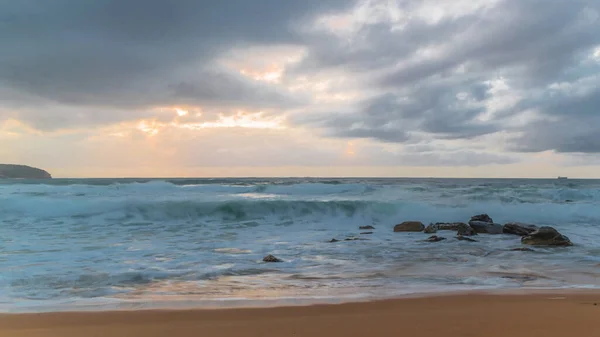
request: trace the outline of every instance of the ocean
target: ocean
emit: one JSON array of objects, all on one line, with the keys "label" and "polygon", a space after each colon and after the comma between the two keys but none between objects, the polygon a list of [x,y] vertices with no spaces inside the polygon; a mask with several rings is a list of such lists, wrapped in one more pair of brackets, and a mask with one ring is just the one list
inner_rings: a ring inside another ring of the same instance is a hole
[{"label": "ocean", "polygon": [[[456,179],[256,179],[241,179],[102,179],[0,180],[0,312],[11,312],[112,309],[117,308],[225,307],[349,301],[419,294],[473,290],[573,288],[600,288],[600,180]],[[478,235],[476,243],[455,240],[453,231],[437,232],[448,240],[432,243],[423,241],[429,236],[423,233],[393,233],[394,225],[407,220],[430,222],[467,222],[471,216],[487,212],[498,224],[515,221],[552,226],[570,238],[575,246],[555,248],[534,247],[534,252],[510,251],[522,246],[518,235]],[[272,254],[285,261],[281,263],[264,263],[262,257]],[[373,230],[360,230],[359,226],[375,226]]]}]

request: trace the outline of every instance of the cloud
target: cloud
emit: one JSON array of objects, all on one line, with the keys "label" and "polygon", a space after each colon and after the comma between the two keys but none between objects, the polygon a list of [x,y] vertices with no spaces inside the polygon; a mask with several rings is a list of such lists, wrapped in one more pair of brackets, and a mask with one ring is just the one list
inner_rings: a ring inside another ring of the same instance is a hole
[{"label": "cloud", "polygon": [[[474,167],[493,164],[504,164],[516,162],[515,158],[504,155],[435,146],[425,147],[418,145],[401,150],[384,146],[373,142],[360,141],[352,144],[340,139],[317,138],[306,131],[280,128],[245,128],[241,127],[188,129],[184,124],[167,123],[163,124],[148,121],[144,123],[131,123],[99,129],[92,133],[80,132],[46,134],[34,132],[26,136],[22,132],[11,135],[11,131],[16,131],[23,126],[15,123],[0,124],[0,141],[4,145],[0,150],[0,155],[11,162],[23,161],[49,168],[64,169],[64,163],[68,161],[70,170],[94,168],[98,172],[120,168],[128,168],[138,174],[137,169],[151,167],[163,170],[170,167],[179,169],[183,168],[201,173],[206,169],[215,172],[216,168],[241,167],[261,169],[280,167],[326,168],[331,167],[418,167],[434,165],[441,167]],[[13,149],[4,155],[1,149]],[[290,171],[289,176],[298,174]]]},{"label": "cloud", "polygon": [[[559,136],[552,130],[564,125],[593,125],[600,105],[597,94],[580,92],[599,84],[589,76],[600,73],[600,60],[596,56],[600,39],[600,5],[594,1],[561,2],[504,0],[483,2],[418,1],[372,2],[356,7],[345,15],[325,16],[320,20],[326,24],[313,29],[313,43],[304,60],[293,70],[298,73],[330,71],[334,69],[351,72],[362,82],[370,97],[336,108],[338,112],[311,118],[301,117],[298,122],[323,129],[325,134],[341,137],[361,137],[399,143],[414,142],[413,137],[452,140],[473,139],[499,132],[507,132],[513,136],[514,143],[506,150],[527,151],[555,150],[560,152],[599,151],[591,133],[583,126],[569,130],[570,135]],[[557,87],[562,87],[565,92],[558,92]]]},{"label": "cloud", "polygon": [[[361,137],[377,139],[387,142],[404,142],[409,140],[411,132],[424,132],[432,134],[436,137],[449,139],[472,138],[498,131],[499,127],[493,122],[479,121],[475,118],[486,110],[481,99],[481,87],[472,84],[472,88],[462,88],[458,85],[431,84],[426,86],[408,88],[401,94],[387,93],[376,96],[357,103],[355,109],[347,113],[325,114],[318,118],[304,119],[306,123],[321,125],[330,130],[328,134],[344,137]],[[465,95],[461,99],[456,96]]]},{"label": "cloud", "polygon": [[397,149],[371,144],[365,144],[361,146],[355,146],[356,155],[352,159],[353,165],[367,164],[377,166],[387,166],[422,167],[427,166],[450,167],[476,167],[497,164],[508,164],[517,163],[521,160],[515,156],[490,152],[447,147],[431,145],[417,144],[405,146],[401,149]]},{"label": "cloud", "polygon": [[[59,111],[62,106],[75,106],[81,108],[79,113],[92,116],[100,108],[106,110],[143,109],[158,105],[189,104],[219,106],[281,107],[300,103],[282,88],[248,79],[218,64],[217,58],[234,46],[255,45],[294,44],[300,41],[294,25],[317,14],[345,8],[353,3],[345,1],[326,1],[282,2],[273,0],[244,1],[240,0],[220,1],[177,0],[168,2],[156,0],[134,0],[130,1],[102,0],[84,4],[68,0],[0,1],[0,40],[3,46],[0,56],[0,97],[10,110],[33,109],[51,105],[54,111]],[[68,120],[72,115],[69,108],[57,114]],[[15,101],[13,92],[18,92],[21,97]],[[107,111],[107,115],[120,116],[121,112],[112,113]],[[35,120],[34,125],[42,127],[44,123]]]},{"label": "cloud", "polygon": [[[600,121],[600,5],[597,1],[493,0],[325,0],[289,1],[101,0],[85,3],[69,0],[0,1],[0,121],[16,121],[20,128],[9,135],[14,145],[19,133],[20,150],[34,153],[33,144],[52,137],[55,145],[83,158],[88,151],[124,153],[151,144],[138,155],[123,155],[135,162],[153,163],[155,158],[185,166],[237,166],[291,165],[452,166],[456,167],[519,163],[530,152],[575,153],[578,159],[600,151],[600,140],[595,129]],[[281,129],[263,128],[215,127],[236,118],[256,124],[276,122]],[[95,132],[96,127],[111,134],[103,139]],[[79,136],[87,140],[75,146],[68,143]],[[175,107],[191,111],[179,116]]]}]

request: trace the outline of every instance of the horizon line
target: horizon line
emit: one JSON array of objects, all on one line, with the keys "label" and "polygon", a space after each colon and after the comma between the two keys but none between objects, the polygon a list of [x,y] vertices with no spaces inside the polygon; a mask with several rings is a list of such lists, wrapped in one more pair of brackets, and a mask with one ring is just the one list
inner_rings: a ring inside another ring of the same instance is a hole
[{"label": "horizon line", "polygon": [[[599,180],[600,177],[581,177],[571,178],[562,176],[550,177],[455,177],[417,176],[398,176],[394,177],[386,176],[305,176],[179,176],[147,177],[140,176],[120,177],[114,176],[116,177],[54,177],[47,180],[74,179],[136,179],[157,180],[180,179],[486,179],[490,180],[495,179],[505,179],[540,180]],[[39,180],[37,179],[20,179],[23,180]],[[562,177],[567,179],[558,179]],[[13,180],[19,180],[18,178]]]}]

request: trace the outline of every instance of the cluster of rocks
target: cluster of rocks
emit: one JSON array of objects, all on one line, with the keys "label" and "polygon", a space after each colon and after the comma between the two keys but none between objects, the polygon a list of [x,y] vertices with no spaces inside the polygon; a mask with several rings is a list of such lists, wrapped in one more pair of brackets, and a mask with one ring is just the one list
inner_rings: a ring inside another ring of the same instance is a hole
[{"label": "cluster of rocks", "polygon": [[[457,231],[456,239],[467,241],[477,241],[469,237],[481,234],[508,234],[521,236],[521,243],[536,246],[571,246],[572,244],[568,237],[558,232],[555,228],[546,226],[540,227],[535,225],[516,222],[507,223],[503,225],[494,222],[492,218],[486,214],[472,216],[468,223],[459,222],[449,223],[432,223],[427,226],[418,221],[407,221],[397,225],[394,228],[394,232],[423,232],[427,234],[434,234],[440,231]],[[429,242],[438,242],[444,240],[445,238],[434,235],[425,240]],[[526,249],[517,249],[520,250],[528,250]]]},{"label": "cluster of rocks", "polygon": [[[522,244],[534,246],[572,246],[573,244],[568,237],[558,232],[555,228],[547,226],[539,227],[535,225],[516,222],[507,223],[503,225],[494,222],[492,218],[486,214],[472,216],[468,223],[459,222],[447,223],[440,222],[436,223],[432,223],[426,226],[421,222],[417,221],[407,221],[394,226],[394,232],[422,232],[428,234],[435,234],[439,231],[456,231],[455,239],[463,241],[474,242],[478,241],[471,237],[481,234],[506,234],[520,236]],[[333,243],[345,241],[368,240],[360,237],[348,237],[340,240],[334,238],[327,242]],[[437,235],[433,235],[424,240],[427,242],[438,242],[447,239]],[[265,262],[283,262],[282,260],[272,255],[268,255],[262,260]],[[523,247],[511,249],[513,251],[533,251],[531,248]],[[374,226],[360,226],[359,230],[375,230]],[[359,233],[365,235],[372,234],[373,231]]]}]

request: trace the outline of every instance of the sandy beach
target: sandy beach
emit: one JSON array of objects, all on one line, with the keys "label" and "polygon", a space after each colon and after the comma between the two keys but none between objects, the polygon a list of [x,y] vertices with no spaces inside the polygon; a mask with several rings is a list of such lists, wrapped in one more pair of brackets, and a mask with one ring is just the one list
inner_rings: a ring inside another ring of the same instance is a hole
[{"label": "sandy beach", "polygon": [[0,337],[47,337],[106,336],[149,337],[221,336],[225,337],[244,336],[404,336],[486,337],[505,336],[550,337],[557,336],[600,336],[600,327],[597,323],[600,313],[600,293],[551,293],[547,294],[508,295],[467,294],[420,298],[412,298],[348,304],[293,307],[243,309],[203,310],[168,310],[15,314],[0,315]]}]

